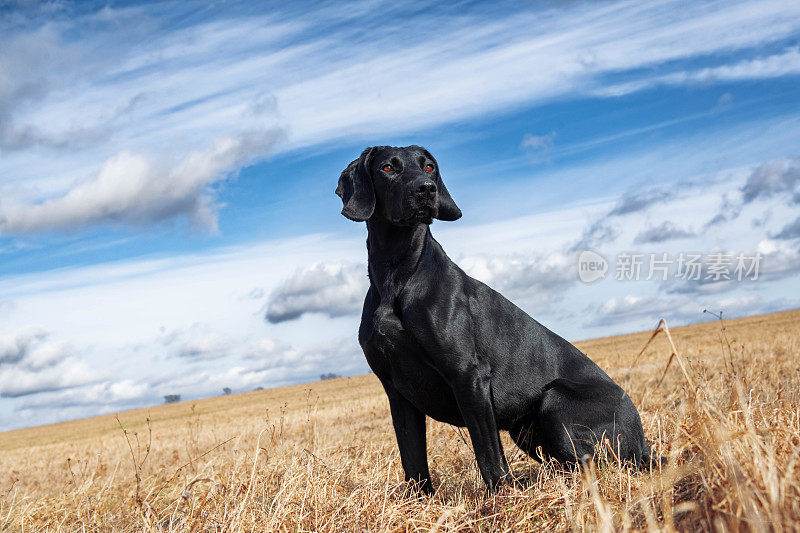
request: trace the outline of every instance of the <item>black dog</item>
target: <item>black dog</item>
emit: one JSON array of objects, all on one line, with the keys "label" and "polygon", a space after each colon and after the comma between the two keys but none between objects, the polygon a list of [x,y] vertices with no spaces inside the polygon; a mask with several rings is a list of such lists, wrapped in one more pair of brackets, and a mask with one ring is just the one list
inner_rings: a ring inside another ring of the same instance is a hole
[{"label": "black dog", "polygon": [[639,464],[651,459],[639,415],[628,395],[599,367],[570,343],[547,329],[500,294],[466,274],[447,256],[428,228],[434,218],[452,222],[462,215],[444,185],[436,161],[427,150],[416,145],[402,148],[384,146],[368,148],[342,172],[336,192],[344,203],[342,214],[353,221],[367,221],[368,272],[371,283],[364,305],[358,337],[368,362],[387,392],[406,479],[415,481],[425,493],[433,492],[427,460],[425,416],[468,429],[481,475],[491,490],[510,477],[498,431],[507,429],[516,444],[534,458],[538,446],[544,454],[566,463],[592,456],[595,444],[605,436],[622,458]]}]

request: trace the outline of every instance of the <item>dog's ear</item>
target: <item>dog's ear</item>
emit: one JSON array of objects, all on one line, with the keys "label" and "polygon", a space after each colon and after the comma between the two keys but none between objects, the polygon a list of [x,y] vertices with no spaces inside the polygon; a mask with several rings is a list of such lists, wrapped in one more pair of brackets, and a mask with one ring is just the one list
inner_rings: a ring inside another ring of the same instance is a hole
[{"label": "dog's ear", "polygon": [[438,212],[436,218],[445,221],[454,221],[462,217],[462,213],[460,209],[452,198],[444,183],[440,173],[438,162],[426,149],[419,147],[435,164],[436,183],[438,192]]},{"label": "dog's ear", "polygon": [[445,221],[454,221],[462,217],[462,212],[450,195],[439,173],[437,164],[437,172],[438,206],[437,219]]},{"label": "dog's ear", "polygon": [[372,215],[375,208],[375,195],[372,181],[369,171],[369,163],[375,147],[369,147],[363,151],[359,158],[351,162],[341,174],[335,192],[343,201],[342,215],[354,221],[361,222],[367,220]]}]

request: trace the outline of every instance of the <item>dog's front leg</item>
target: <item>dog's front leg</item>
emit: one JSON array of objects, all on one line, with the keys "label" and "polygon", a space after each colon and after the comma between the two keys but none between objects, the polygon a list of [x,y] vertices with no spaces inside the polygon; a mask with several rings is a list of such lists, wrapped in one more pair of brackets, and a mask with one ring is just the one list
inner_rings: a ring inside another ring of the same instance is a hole
[{"label": "dog's front leg", "polygon": [[406,481],[413,482],[419,490],[428,495],[433,494],[434,490],[430,476],[427,458],[426,437],[426,426],[425,415],[407,400],[389,384],[383,384],[389,400],[393,424],[395,431]]},{"label": "dog's front leg", "polygon": [[[425,347],[428,361],[451,387],[462,419],[468,430],[481,475],[491,492],[511,477],[506,459],[503,452],[493,406],[490,379],[490,369],[479,359],[473,340],[462,332],[470,332],[470,319],[467,315],[456,313],[446,321],[437,321],[438,315],[430,312],[427,307],[423,310],[410,308],[405,316],[408,323],[403,323],[407,330],[415,334],[418,345]],[[461,306],[462,311],[468,306]]]},{"label": "dog's front leg", "polygon": [[509,468],[505,457],[500,439],[491,398],[491,391],[488,379],[483,379],[477,370],[459,373],[452,382],[458,406],[468,430],[482,477],[491,492],[510,477]]}]

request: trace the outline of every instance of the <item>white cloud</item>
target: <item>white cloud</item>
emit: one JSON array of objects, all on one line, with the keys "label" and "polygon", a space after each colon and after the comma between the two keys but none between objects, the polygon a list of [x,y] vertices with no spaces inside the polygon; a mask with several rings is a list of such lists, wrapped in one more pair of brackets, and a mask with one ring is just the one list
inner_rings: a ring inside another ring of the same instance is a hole
[{"label": "white cloud", "polygon": [[110,406],[117,410],[141,405],[141,401],[152,400],[153,395],[148,384],[126,379],[121,381],[100,383],[88,386],[27,397],[18,404],[16,411],[35,409],[43,409],[47,410],[77,407],[94,407],[98,405]]},{"label": "white cloud", "polygon": [[[495,21],[484,21],[469,30],[441,28],[438,36],[399,50],[371,53],[364,62],[276,92],[281,110],[292,123],[296,141],[310,135],[311,142],[331,137],[334,129],[350,135],[392,132],[406,127],[388,119],[400,113],[418,128],[468,116],[472,116],[518,105],[594,91],[604,84],[599,80],[603,75],[706,54],[756,45],[796,31],[797,26],[780,3],[766,2],[756,5],[733,4],[721,13],[699,5],[672,11],[669,3],[653,2],[647,4],[611,5],[581,4],[573,9],[520,13]],[[315,101],[318,114],[296,113],[300,104]],[[354,90],[350,81],[367,72],[370,76]],[[384,37],[375,42],[379,50],[388,39]],[[749,32],[735,30],[744,24]]]},{"label": "white cloud", "polygon": [[369,284],[366,266],[360,263],[350,264],[316,264],[299,270],[280,284],[270,295],[265,317],[269,322],[276,323],[297,318],[306,313],[322,313],[330,317],[335,317],[360,312]]},{"label": "white cloud", "polygon": [[[752,165],[742,185],[732,191],[723,192],[719,210],[706,224],[706,228],[734,220],[740,216],[745,206],[753,202],[777,198],[787,205],[800,204],[800,158],[778,158]],[[791,226],[784,226],[778,235],[782,238],[792,238]],[[766,211],[766,216],[771,216],[771,211]]]},{"label": "white cloud", "polygon": [[[620,96],[629,94],[659,85],[706,84],[723,81],[729,82],[734,81],[766,79],[800,74],[800,47],[792,47],[780,53],[718,66],[678,71],[663,75],[647,77],[637,80],[613,84],[597,88],[593,92],[600,96]],[[732,99],[731,93],[724,93],[717,102],[717,110],[728,104]]]},{"label": "white cloud", "polygon": [[653,187],[645,189],[637,189],[624,194],[614,207],[608,214],[609,216],[626,215],[641,211],[658,202],[663,202],[671,200],[675,196],[674,192],[665,187]]},{"label": "white cloud", "polygon": [[267,153],[281,137],[280,131],[254,131],[217,139],[208,149],[191,152],[172,168],[161,165],[142,155],[123,151],[105,161],[95,178],[78,184],[62,196],[37,203],[19,203],[12,200],[0,200],[0,236],[51,230],[67,230],[105,223],[151,224],[182,215],[186,216],[199,225],[216,230],[216,207],[210,185],[228,177],[240,167]]},{"label": "white cloud", "polygon": [[80,386],[98,380],[98,374],[77,358],[72,348],[66,343],[49,340],[50,335],[41,327],[26,327],[16,332],[0,336],[0,397],[17,397]]},{"label": "white cloud", "polygon": [[658,243],[676,239],[682,239],[695,236],[694,232],[689,230],[677,227],[672,221],[663,221],[660,225],[648,228],[637,234],[633,241],[633,244],[643,244]]},{"label": "white cloud", "polygon": [[554,139],[557,133],[553,131],[547,134],[538,136],[530,134],[525,135],[521,144],[522,148],[526,150],[530,163],[535,164],[547,159],[549,153],[554,146]]},{"label": "white cloud", "polygon": [[782,239],[795,239],[800,238],[800,216],[793,221],[783,226],[778,233],[774,234],[773,238]]},{"label": "white cloud", "polygon": [[712,68],[705,68],[689,74],[686,78],[698,81],[736,80],[768,78],[800,74],[800,47],[792,47],[781,53]]},{"label": "white cloud", "polygon": [[41,328],[35,326],[22,329],[14,334],[6,334],[0,338],[0,364],[15,364],[26,358],[33,345],[38,343],[47,337],[47,333]]},{"label": "white cloud", "polygon": [[555,132],[551,132],[544,135],[538,135],[527,134],[523,137],[522,146],[529,149],[536,150],[547,150],[553,147],[554,141],[556,134]]},{"label": "white cloud", "polygon": [[302,346],[287,345],[270,339],[263,339],[252,346],[248,356],[248,364],[233,368],[227,373],[228,379],[248,386],[279,382],[281,383],[309,381],[316,381],[320,374],[331,372],[344,376],[366,372],[368,368],[354,331],[352,335],[337,338],[330,341],[313,343]]},{"label": "white cloud", "polygon": [[728,106],[734,99],[733,95],[729,92],[726,92],[719,97],[716,104],[716,108],[719,109]]},{"label": "white cloud", "polygon": [[758,243],[757,251],[762,254],[762,262],[760,271],[760,275],[763,279],[770,280],[777,280],[788,277],[792,277],[800,274],[800,251],[797,246],[787,242],[783,242],[769,239],[765,239]]},{"label": "white cloud", "polygon": [[564,254],[556,250],[548,254],[534,255],[499,255],[469,256],[461,259],[457,262],[470,275],[484,282],[521,305],[540,305],[554,302],[560,299],[566,289],[577,283],[576,258],[573,254]]},{"label": "white cloud", "polygon": [[648,318],[655,324],[661,317],[669,320],[676,318],[682,321],[689,317],[697,319],[702,311],[696,304],[686,303],[679,303],[675,300],[667,300],[640,295],[627,295],[620,297],[612,297],[598,305],[589,306],[590,318],[585,325],[592,326],[610,326],[616,324],[629,323],[635,319]]},{"label": "white cloud", "polygon": [[187,328],[179,328],[163,335],[160,340],[161,344],[167,348],[172,355],[192,361],[200,361],[218,359],[230,354],[231,350],[235,349],[236,343],[230,338],[214,330],[206,324],[196,323]]},{"label": "white cloud", "polygon": [[795,201],[797,195],[800,190],[800,158],[781,158],[756,165],[741,188],[743,202],[748,203],[761,198],[769,198],[775,196],[786,195],[790,201]]}]

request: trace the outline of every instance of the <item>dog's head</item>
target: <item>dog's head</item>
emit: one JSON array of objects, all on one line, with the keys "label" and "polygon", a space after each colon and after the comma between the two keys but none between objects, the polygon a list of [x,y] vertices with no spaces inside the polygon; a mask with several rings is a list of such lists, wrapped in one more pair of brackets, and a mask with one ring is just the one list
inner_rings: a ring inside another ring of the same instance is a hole
[{"label": "dog's head", "polygon": [[361,222],[373,217],[380,217],[396,225],[409,226],[431,223],[433,218],[448,221],[456,220],[461,217],[461,212],[451,197],[442,180],[436,160],[426,149],[418,146],[398,147],[380,146],[368,148],[341,173],[336,193],[343,201],[342,214],[349,219]]}]

